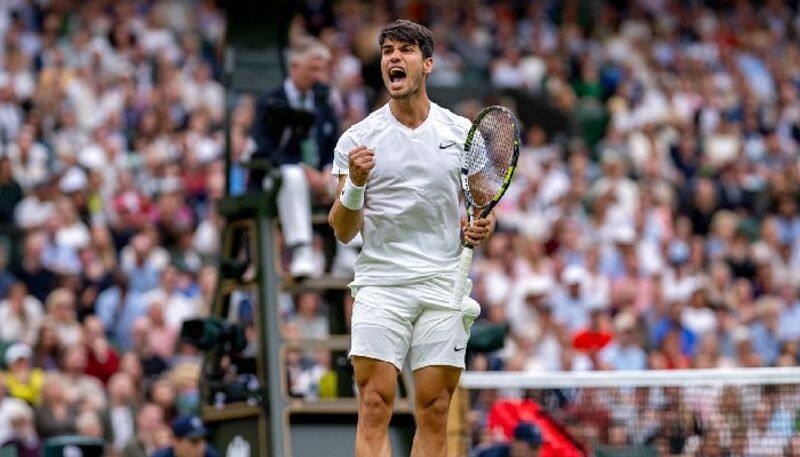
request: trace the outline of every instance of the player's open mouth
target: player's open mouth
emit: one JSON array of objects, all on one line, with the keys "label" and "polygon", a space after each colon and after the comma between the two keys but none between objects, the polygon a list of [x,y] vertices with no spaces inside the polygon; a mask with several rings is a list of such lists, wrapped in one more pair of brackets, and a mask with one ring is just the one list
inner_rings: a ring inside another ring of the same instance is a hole
[{"label": "player's open mouth", "polygon": [[390,82],[390,89],[397,89],[401,88],[406,78],[406,73],[404,69],[398,67],[390,68],[388,74]]}]

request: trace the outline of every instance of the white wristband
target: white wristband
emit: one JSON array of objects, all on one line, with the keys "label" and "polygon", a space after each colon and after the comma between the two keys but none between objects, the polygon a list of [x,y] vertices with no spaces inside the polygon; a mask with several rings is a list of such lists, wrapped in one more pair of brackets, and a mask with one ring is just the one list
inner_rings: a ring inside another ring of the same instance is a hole
[{"label": "white wristband", "polygon": [[346,208],[355,211],[362,209],[364,202],[364,198],[365,186],[358,187],[351,181],[349,176],[348,176],[345,183],[340,199],[341,204]]}]

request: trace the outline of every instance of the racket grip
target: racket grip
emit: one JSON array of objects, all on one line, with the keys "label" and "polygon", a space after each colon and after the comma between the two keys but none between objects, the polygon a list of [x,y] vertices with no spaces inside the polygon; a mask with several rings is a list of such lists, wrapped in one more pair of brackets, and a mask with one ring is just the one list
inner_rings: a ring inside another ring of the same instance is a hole
[{"label": "racket grip", "polygon": [[461,253],[459,262],[454,290],[453,300],[451,304],[453,308],[460,309],[462,306],[463,299],[466,292],[468,278],[471,267],[474,250],[470,247],[465,247]]}]

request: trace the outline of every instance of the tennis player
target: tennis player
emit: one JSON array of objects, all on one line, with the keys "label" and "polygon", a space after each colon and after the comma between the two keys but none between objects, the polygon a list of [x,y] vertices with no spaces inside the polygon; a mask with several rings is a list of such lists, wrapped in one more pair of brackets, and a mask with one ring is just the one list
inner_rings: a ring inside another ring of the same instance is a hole
[{"label": "tennis player", "polygon": [[459,217],[459,174],[461,149],[472,123],[428,100],[425,83],[433,67],[433,37],[429,29],[404,19],[386,26],[379,35],[382,78],[392,100],[343,133],[335,149],[332,173],[339,178],[339,196],[328,217],[338,239],[346,244],[361,232],[364,246],[357,260],[351,289],[355,299],[352,321],[351,357],[359,392],[359,415],[355,447],[357,457],[382,457],[392,455],[387,433],[396,394],[396,380],[407,356],[414,378],[417,427],[411,455],[415,457],[446,456],[446,424],[451,397],[465,364],[465,352],[470,326],[479,313],[479,305],[469,298],[457,310],[450,304],[460,251],[461,235],[470,245],[480,245],[494,229],[494,217],[478,219],[468,228]]}]

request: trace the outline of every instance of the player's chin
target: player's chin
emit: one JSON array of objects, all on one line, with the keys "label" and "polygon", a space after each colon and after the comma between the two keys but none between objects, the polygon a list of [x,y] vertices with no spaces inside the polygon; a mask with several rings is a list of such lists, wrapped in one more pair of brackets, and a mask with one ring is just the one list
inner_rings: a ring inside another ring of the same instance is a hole
[{"label": "player's chin", "polygon": [[408,96],[410,92],[407,87],[398,88],[394,88],[396,87],[389,86],[388,90],[389,92],[390,97],[394,99],[400,99],[408,97]]}]

